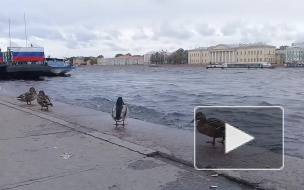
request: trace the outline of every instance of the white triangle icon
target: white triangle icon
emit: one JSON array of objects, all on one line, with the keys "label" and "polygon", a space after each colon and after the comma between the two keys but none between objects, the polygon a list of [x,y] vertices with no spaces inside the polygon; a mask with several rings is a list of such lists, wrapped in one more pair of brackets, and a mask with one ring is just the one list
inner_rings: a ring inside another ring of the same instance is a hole
[{"label": "white triangle icon", "polygon": [[240,146],[254,139],[254,137],[232,126],[227,123],[225,123],[225,136],[226,140],[225,147],[225,152],[226,154]]}]

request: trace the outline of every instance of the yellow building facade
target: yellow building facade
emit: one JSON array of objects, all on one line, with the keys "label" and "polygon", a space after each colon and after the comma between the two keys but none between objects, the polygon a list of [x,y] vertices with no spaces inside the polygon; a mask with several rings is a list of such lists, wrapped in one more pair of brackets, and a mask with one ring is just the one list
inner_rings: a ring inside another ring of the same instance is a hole
[{"label": "yellow building facade", "polygon": [[188,64],[208,64],[225,63],[248,62],[264,62],[275,63],[275,46],[273,46],[261,43],[255,44],[240,44],[236,45],[232,44],[221,44],[213,46],[206,48],[198,48],[188,51]]}]

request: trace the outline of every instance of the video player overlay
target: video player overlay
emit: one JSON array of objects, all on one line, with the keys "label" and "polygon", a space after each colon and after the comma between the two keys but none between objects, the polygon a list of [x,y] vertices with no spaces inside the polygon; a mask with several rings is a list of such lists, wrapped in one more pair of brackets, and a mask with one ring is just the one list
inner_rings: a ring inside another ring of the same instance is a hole
[{"label": "video player overlay", "polygon": [[200,106],[195,108],[194,115],[194,162],[195,168],[199,170],[281,170],[284,166],[284,141],[283,136],[284,126],[284,112],[282,107],[276,106],[235,107],[233,106],[218,107],[206,106]]}]

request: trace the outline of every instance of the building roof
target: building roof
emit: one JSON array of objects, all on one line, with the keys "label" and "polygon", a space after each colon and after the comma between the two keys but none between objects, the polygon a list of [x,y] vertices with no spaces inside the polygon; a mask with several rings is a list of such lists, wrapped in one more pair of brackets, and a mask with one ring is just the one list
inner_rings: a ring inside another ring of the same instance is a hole
[{"label": "building roof", "polygon": [[241,44],[219,44],[215,46],[205,47],[201,47],[189,50],[190,51],[195,51],[206,50],[210,50],[217,46],[221,46],[219,45],[225,46],[229,48],[237,48],[235,49],[242,48],[259,47],[268,47],[275,48],[275,46],[267,45],[266,43],[258,42],[260,43],[255,43],[243,44],[239,43]]},{"label": "building roof", "polygon": [[[203,50],[207,50],[211,47],[197,47],[199,48],[195,48],[187,51],[194,51]],[[214,46],[210,46],[212,47]]]},{"label": "building roof", "polygon": [[237,48],[248,47],[268,47],[275,48],[275,46],[269,45],[265,43],[259,42],[258,43],[254,43],[244,44],[239,44],[239,47]]},{"label": "building roof", "polygon": [[293,45],[290,47],[304,47],[304,42],[296,42],[291,44]]}]

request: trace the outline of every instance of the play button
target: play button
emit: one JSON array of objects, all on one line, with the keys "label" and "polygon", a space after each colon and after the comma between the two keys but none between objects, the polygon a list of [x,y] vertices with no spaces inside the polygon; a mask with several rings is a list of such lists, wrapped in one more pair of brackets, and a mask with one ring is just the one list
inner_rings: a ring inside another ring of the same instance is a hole
[{"label": "play button", "polygon": [[232,126],[227,123],[225,123],[225,133],[226,139],[225,148],[225,152],[226,154],[235,149],[254,139],[254,137]]},{"label": "play button", "polygon": [[195,108],[194,113],[194,167],[198,170],[279,170],[283,168],[284,164],[284,110],[278,106],[225,106],[221,107],[217,106],[200,106]]}]

